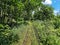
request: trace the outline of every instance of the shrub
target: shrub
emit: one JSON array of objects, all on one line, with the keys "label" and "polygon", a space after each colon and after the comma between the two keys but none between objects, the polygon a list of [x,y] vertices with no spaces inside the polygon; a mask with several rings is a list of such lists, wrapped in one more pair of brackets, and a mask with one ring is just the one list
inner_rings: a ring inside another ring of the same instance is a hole
[{"label": "shrub", "polygon": [[18,41],[18,37],[16,33],[16,35],[13,34],[12,29],[11,31],[8,25],[4,26],[1,24],[0,25],[0,45],[9,45],[14,42]]}]

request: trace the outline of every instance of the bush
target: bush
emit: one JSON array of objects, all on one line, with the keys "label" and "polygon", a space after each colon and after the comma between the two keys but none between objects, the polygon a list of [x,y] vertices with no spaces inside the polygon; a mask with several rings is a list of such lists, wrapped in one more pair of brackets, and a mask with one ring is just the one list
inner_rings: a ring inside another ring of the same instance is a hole
[{"label": "bush", "polygon": [[15,36],[12,31],[12,29],[11,31],[9,27],[8,29],[9,26],[8,25],[4,26],[1,24],[0,25],[0,45],[9,45],[14,42],[18,41],[18,35],[16,34]]},{"label": "bush", "polygon": [[36,35],[38,35],[38,37],[37,37],[40,44],[41,45],[60,45],[60,37],[59,33],[60,35],[60,30],[58,29],[59,30],[55,29],[54,30],[54,25],[49,22],[41,21],[35,21],[34,23],[33,21],[33,26],[35,30]]}]

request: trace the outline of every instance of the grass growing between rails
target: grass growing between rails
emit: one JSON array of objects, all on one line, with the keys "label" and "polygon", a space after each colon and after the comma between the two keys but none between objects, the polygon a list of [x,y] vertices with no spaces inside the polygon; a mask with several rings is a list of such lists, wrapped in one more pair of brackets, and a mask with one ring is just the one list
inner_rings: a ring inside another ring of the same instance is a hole
[{"label": "grass growing between rails", "polygon": [[18,43],[14,43],[11,45],[38,45],[38,44],[35,34],[34,29],[30,26],[32,25],[21,25],[20,27],[16,28],[14,28],[13,33],[18,34],[19,38],[20,38]]}]

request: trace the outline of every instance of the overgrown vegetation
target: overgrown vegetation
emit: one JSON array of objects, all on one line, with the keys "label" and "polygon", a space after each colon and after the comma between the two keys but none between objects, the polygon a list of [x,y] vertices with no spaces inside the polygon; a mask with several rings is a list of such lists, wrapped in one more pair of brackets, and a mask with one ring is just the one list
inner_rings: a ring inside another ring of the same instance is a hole
[{"label": "overgrown vegetation", "polygon": [[40,2],[45,1],[43,0],[0,0],[0,45],[29,45],[27,44],[32,45],[60,45],[60,14],[54,15],[54,11],[53,13],[54,9],[49,5],[45,5]]}]

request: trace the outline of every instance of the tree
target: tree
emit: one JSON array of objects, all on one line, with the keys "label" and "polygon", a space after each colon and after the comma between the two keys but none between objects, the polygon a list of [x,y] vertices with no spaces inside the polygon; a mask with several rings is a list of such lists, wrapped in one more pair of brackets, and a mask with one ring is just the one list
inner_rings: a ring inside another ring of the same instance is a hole
[{"label": "tree", "polygon": [[[24,9],[23,16],[24,20],[31,20],[32,16],[32,12],[37,8],[41,6],[41,1],[43,0],[26,0],[21,2],[24,4],[25,8]],[[25,14],[24,15],[24,13],[25,13]]]},{"label": "tree", "polygon": [[0,2],[0,10],[1,14],[0,12],[0,18],[1,22],[0,23],[11,25],[15,23],[18,23],[18,21],[25,20],[30,20],[32,16],[32,11],[38,7],[39,6],[41,6],[41,1],[43,0],[0,0],[1,4]]},{"label": "tree", "polygon": [[43,5],[39,8],[41,9],[37,11],[36,12],[34,16],[35,19],[44,20],[51,20],[54,16],[53,12],[53,8],[51,6],[47,5]]}]

